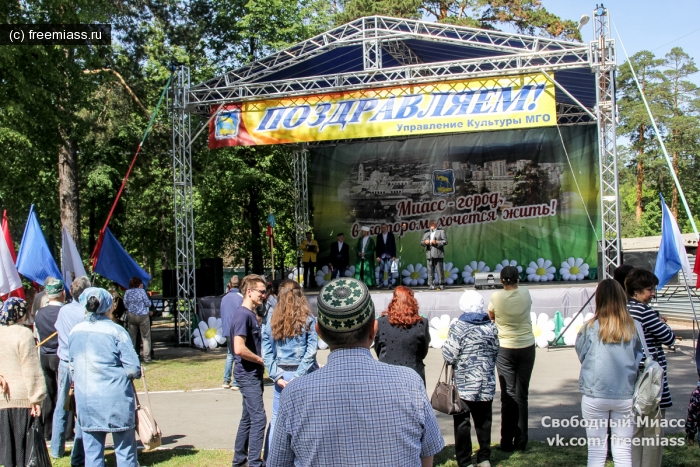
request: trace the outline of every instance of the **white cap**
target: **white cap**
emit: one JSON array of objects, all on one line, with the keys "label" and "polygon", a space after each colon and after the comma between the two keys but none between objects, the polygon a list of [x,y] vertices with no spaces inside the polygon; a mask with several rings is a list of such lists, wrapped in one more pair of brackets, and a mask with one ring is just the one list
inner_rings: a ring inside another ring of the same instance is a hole
[{"label": "white cap", "polygon": [[370,230],[371,229],[367,226],[364,226],[360,229],[363,231],[369,232]]},{"label": "white cap", "polygon": [[473,290],[466,290],[462,295],[459,300],[459,305],[461,312],[485,313],[484,304],[484,300],[482,296],[477,292]]}]

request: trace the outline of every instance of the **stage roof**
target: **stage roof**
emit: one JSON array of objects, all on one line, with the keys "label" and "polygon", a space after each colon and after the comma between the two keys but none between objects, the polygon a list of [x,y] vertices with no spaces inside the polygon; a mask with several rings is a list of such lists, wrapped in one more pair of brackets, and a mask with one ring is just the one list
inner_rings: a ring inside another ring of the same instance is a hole
[{"label": "stage roof", "polygon": [[413,20],[373,16],[355,20],[259,60],[192,87],[188,93],[188,111],[206,116],[222,104],[333,92],[465,79],[505,76],[545,72],[555,81],[557,108],[560,124],[588,123],[594,120],[589,116],[596,103],[595,75],[592,71],[589,45],[581,43]]}]

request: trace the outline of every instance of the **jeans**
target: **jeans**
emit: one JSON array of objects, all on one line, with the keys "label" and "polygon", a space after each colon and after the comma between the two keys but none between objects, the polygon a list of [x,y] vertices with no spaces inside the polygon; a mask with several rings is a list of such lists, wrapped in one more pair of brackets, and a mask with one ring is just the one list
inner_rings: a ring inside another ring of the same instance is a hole
[{"label": "jeans", "polygon": [[131,339],[137,353],[138,354],[139,350],[136,346],[137,338],[137,334],[140,330],[143,346],[143,352],[142,354],[143,360],[148,361],[151,359],[151,332],[149,314],[139,315],[128,313],[128,328]]},{"label": "jeans", "polygon": [[490,461],[491,447],[490,449],[492,418],[492,401],[467,401],[462,399],[463,412],[453,416],[455,440],[455,450],[458,467],[472,467],[472,449],[470,415],[473,420],[479,447],[477,454],[477,464],[486,461]]},{"label": "jeans", "polygon": [[41,412],[41,417],[44,430],[44,438],[47,440],[52,439],[52,421],[54,410],[56,407],[56,403],[58,384],[58,371],[60,360],[56,354],[49,355],[45,354],[40,354],[40,362],[44,377],[47,390],[46,396],[42,403]]},{"label": "jeans", "polygon": [[389,256],[388,258],[385,257],[380,259],[379,266],[379,276],[378,285],[383,285],[387,288],[390,284],[391,280],[391,268],[392,260]]},{"label": "jeans", "polygon": [[[135,437],[135,431],[132,427],[132,429],[125,431],[111,433],[113,438],[115,455],[118,467],[138,467],[137,456],[137,447]],[[83,440],[85,452],[85,467],[105,467],[104,457],[105,441],[107,432],[87,431],[83,431]]]},{"label": "jeans", "polygon": [[261,456],[267,419],[263,399],[263,382],[262,377],[248,377],[237,380],[242,398],[243,408],[238,430],[235,441],[234,454],[232,463],[233,467],[244,465],[247,459],[249,467],[264,467],[265,463]]},{"label": "jeans", "polygon": [[[615,467],[632,467],[632,448],[631,444],[634,431],[634,420],[632,416],[632,399],[619,400],[589,397],[584,394],[581,404],[583,418],[588,421],[599,420],[594,424],[588,423],[586,430],[588,441],[588,467],[604,467],[606,462],[608,441],[607,434],[608,420],[616,421],[615,425],[611,427],[612,434],[611,443],[613,458]],[[629,426],[625,423],[617,423],[629,416]]]},{"label": "jeans", "polygon": [[529,347],[518,349],[500,348],[496,362],[501,393],[501,447],[505,450],[519,449],[523,450],[527,447],[528,437],[528,398],[529,384],[535,360],[535,344]]},{"label": "jeans", "polygon": [[[65,412],[64,407],[72,381],[68,362],[60,361],[58,369],[58,387],[56,405],[53,416],[53,425],[50,452],[51,457],[58,458],[62,457],[65,453],[65,447],[66,431],[68,423],[73,417],[75,413],[66,411]],[[82,434],[77,418],[75,421],[75,432],[74,445],[71,454],[71,465],[76,466],[84,463],[84,452]]]},{"label": "jeans", "polygon": [[[224,373],[223,380],[224,384],[230,383],[234,386],[237,386],[236,380],[232,375],[234,359],[234,355],[231,351],[230,347],[228,347]],[[232,339],[230,336],[226,339]]]},{"label": "jeans", "polygon": [[[444,280],[443,276],[444,276],[444,258],[427,258],[428,279],[427,277],[429,287],[430,286],[438,286],[443,284]],[[435,277],[435,272],[437,272],[437,284],[434,283]]]},{"label": "jeans", "polygon": [[[276,420],[278,412],[281,395],[284,388],[275,383],[274,390],[272,412],[268,431],[266,439],[267,439],[267,444],[264,457],[266,461],[273,438]],[[283,379],[288,382],[293,378],[295,373],[290,371],[283,371],[281,374]]]}]

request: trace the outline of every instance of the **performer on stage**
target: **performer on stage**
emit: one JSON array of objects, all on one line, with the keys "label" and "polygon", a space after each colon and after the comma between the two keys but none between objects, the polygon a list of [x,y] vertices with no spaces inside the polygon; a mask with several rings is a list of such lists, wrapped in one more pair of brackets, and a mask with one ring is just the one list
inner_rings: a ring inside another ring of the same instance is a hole
[{"label": "performer on stage", "polygon": [[348,269],[350,261],[349,256],[349,246],[344,241],[344,234],[340,232],[337,236],[337,241],[331,244],[329,255],[329,265],[332,269],[331,279],[333,279],[344,276],[345,271]]},{"label": "performer on stage", "polygon": [[306,233],[306,238],[299,247],[303,254],[302,257],[302,261],[304,269],[304,277],[303,284],[305,288],[311,287],[315,287],[316,285],[314,281],[317,254],[319,250],[318,242],[312,238],[312,232],[310,231]]},{"label": "performer on stage", "polygon": [[[430,229],[424,233],[420,244],[426,249],[426,254],[428,274],[428,282],[430,290],[444,290],[443,282],[444,266],[443,268],[444,256],[444,246],[448,243],[445,231],[441,229],[437,229],[437,224],[435,220],[430,220]],[[437,285],[434,284],[434,271],[437,271]]]},{"label": "performer on stage", "polygon": [[364,282],[369,287],[374,286],[375,284],[374,256],[375,250],[375,244],[373,239],[369,236],[370,228],[364,225],[361,230],[362,235],[358,240],[356,247],[357,255],[355,273],[354,277]]},{"label": "performer on stage", "polygon": [[376,247],[376,255],[380,270],[380,277],[378,285],[379,288],[390,288],[390,283],[389,276],[391,272],[391,265],[396,257],[396,243],[393,233],[388,231],[388,227],[386,223],[381,223],[381,233],[377,236]]}]

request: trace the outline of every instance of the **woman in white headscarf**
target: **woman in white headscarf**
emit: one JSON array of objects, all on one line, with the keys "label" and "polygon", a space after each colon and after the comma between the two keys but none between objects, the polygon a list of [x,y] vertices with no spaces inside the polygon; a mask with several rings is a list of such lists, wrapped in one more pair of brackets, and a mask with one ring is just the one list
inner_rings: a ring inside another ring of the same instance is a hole
[{"label": "woman in white headscarf", "polygon": [[73,377],[77,415],[83,434],[86,467],[104,467],[104,450],[106,433],[111,433],[118,467],[138,467],[135,434],[135,396],[132,380],[140,377],[140,363],[128,333],[107,316],[112,307],[112,296],[105,289],[90,287],[82,293],[79,300],[87,312],[85,321],[74,327],[69,338],[69,350],[70,366]]}]

